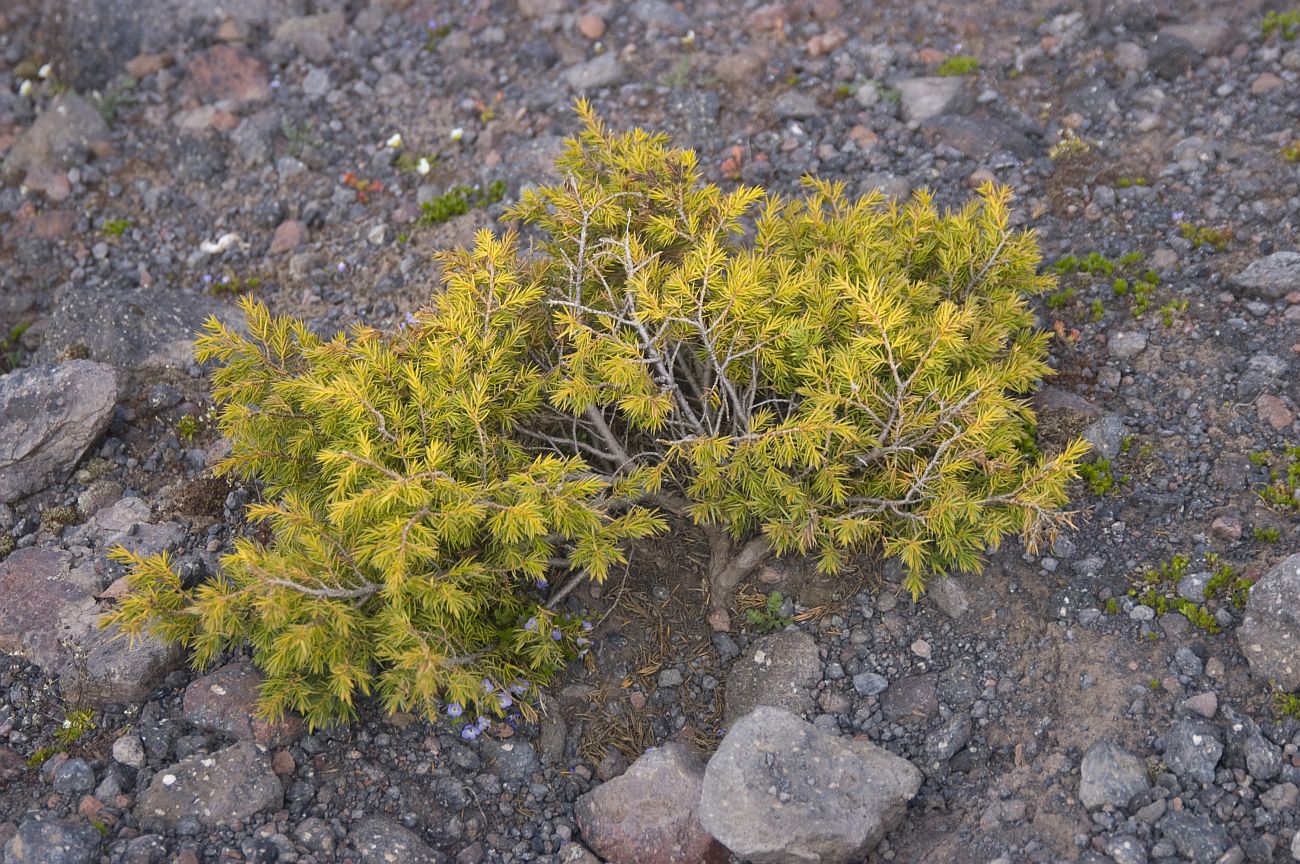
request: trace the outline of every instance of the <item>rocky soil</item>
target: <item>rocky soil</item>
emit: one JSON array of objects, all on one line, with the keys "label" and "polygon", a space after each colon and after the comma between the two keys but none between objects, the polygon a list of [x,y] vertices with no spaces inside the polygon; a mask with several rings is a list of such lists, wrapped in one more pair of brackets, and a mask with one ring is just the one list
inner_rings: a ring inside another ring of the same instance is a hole
[{"label": "rocky soil", "polygon": [[[1300,38],[1300,24],[1271,26],[1288,3],[1139,0],[937,2],[572,0],[8,0],[0,19],[0,519],[0,844],[4,862],[577,862],[806,861],[981,862],[1283,862],[1300,860],[1300,698],[1300,587],[1300,391]],[[358,322],[392,328],[437,285],[430,253],[496,227],[507,202],[548,174],[580,93],[614,126],[658,128],[698,151],[709,179],[795,192],[806,173],[898,197],[922,186],[954,206],[990,178],[1014,188],[1018,220],[1036,228],[1062,289],[1040,303],[1058,374],[1037,397],[1043,448],[1083,431],[1098,457],[1075,490],[1075,529],[1035,557],[1008,543],[982,575],[945,580],[914,604],[891,567],[867,561],[829,582],[798,560],[777,562],[741,591],[731,633],[712,633],[698,615],[702,547],[692,536],[637,547],[627,576],[569,599],[598,619],[591,656],[548,690],[537,721],[432,724],[367,706],[356,723],[323,731],[251,719],[258,674],[241,657],[200,673],[158,642],[129,647],[95,625],[120,584],[106,549],[172,550],[186,579],[203,580],[237,534],[253,491],[210,476],[223,448],[188,340],[209,314],[234,320],[232,298],[247,291],[327,332]],[[441,222],[429,215],[455,186],[465,186],[468,211]]]}]

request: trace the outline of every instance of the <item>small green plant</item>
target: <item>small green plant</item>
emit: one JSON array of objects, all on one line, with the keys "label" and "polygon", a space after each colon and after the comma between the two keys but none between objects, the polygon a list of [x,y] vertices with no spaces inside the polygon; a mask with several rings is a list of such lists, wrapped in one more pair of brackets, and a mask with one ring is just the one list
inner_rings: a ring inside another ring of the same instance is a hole
[{"label": "small green plant", "polygon": [[429,22],[428,31],[424,47],[425,52],[432,52],[436,51],[441,42],[452,32],[452,25],[448,23],[439,25],[435,22]]},{"label": "small green plant", "polygon": [[199,427],[198,419],[190,414],[186,414],[178,419],[175,426],[178,437],[187,442],[192,442],[197,434]]},{"label": "small green plant", "polygon": [[1277,543],[1281,538],[1281,534],[1279,528],[1273,527],[1255,526],[1253,530],[1253,536],[1255,540],[1266,543]]},{"label": "small green plant", "polygon": [[262,280],[256,276],[242,277],[228,271],[218,278],[209,283],[209,292],[214,296],[237,297],[256,292],[262,285]]},{"label": "small green plant", "polygon": [[936,71],[936,75],[947,77],[966,76],[978,71],[980,64],[976,57],[968,55],[955,55],[945,59],[938,67]]},{"label": "small green plant", "polygon": [[445,193],[421,205],[422,213],[418,221],[425,226],[434,226],[468,213],[473,209],[502,201],[505,193],[505,183],[501,180],[496,180],[483,189],[461,185],[454,186]]},{"label": "small green plant", "polygon": [[1228,228],[1213,228],[1206,226],[1199,226],[1189,222],[1183,222],[1179,224],[1180,236],[1192,243],[1193,248],[1198,250],[1206,246],[1217,252],[1226,250],[1232,238],[1232,231]]},{"label": "small green plant", "polygon": [[27,768],[34,770],[39,768],[47,761],[62,751],[54,746],[44,746],[39,748],[30,755],[26,761]]},{"label": "small green plant", "polygon": [[21,340],[23,336],[31,326],[31,322],[20,322],[13,326],[3,340],[0,340],[0,373],[6,372],[16,367],[20,360]]},{"label": "small green plant", "polygon": [[112,238],[119,238],[125,234],[125,232],[131,228],[133,224],[131,219],[121,218],[104,221],[102,229],[105,235]]},{"label": "small green plant", "polygon": [[1135,187],[1143,187],[1147,186],[1149,182],[1147,178],[1142,176],[1129,177],[1125,176],[1117,179],[1116,184],[1117,188],[1125,189]]},{"label": "small green plant", "polygon": [[94,712],[86,709],[69,711],[61,724],[54,733],[57,741],[66,749],[76,744],[88,733],[97,728],[94,719]]},{"label": "small green plant", "polygon": [[403,150],[397,154],[393,166],[402,173],[427,174],[440,159],[439,155],[432,153],[423,154],[413,151]]},{"label": "small green plant", "polygon": [[1047,307],[1052,310],[1058,310],[1063,308],[1075,297],[1075,289],[1072,287],[1067,287],[1049,295],[1046,301]]},{"label": "small green plant", "polygon": [[1277,689],[1274,693],[1274,708],[1280,718],[1292,718],[1300,721],[1300,693],[1288,693]]},{"label": "small green plant", "polygon": [[1119,456],[1127,456],[1131,450],[1133,445],[1137,439],[1136,435],[1130,433],[1123,436],[1119,450]]},{"label": "small green plant", "polygon": [[324,145],[323,140],[317,135],[311,122],[306,120],[295,122],[284,116],[281,120],[280,129],[287,143],[287,151],[292,157],[300,159],[308,149],[321,149]]},{"label": "small green plant", "polygon": [[56,534],[69,525],[75,524],[80,517],[75,506],[67,505],[63,505],[48,508],[41,513],[41,524],[44,531]]},{"label": "small green plant", "polygon": [[1111,460],[1100,458],[1091,463],[1082,463],[1079,467],[1080,476],[1088,485],[1093,494],[1098,497],[1102,497],[1112,490],[1119,483],[1128,483],[1131,479],[1128,475],[1117,478],[1114,473]]},{"label": "small green plant", "polygon": [[1283,159],[1289,163],[1295,163],[1300,162],[1300,138],[1280,148],[1280,153]]},{"label": "small green plant", "polygon": [[1106,600],[1105,609],[1106,613],[1110,615],[1118,615],[1121,609],[1119,601],[1116,597],[1111,597]]},{"label": "small green plant", "polygon": [[111,124],[115,121],[117,115],[123,107],[137,104],[139,100],[133,91],[138,82],[129,76],[122,75],[111,83],[104,91],[94,94],[92,98],[95,102],[99,112],[106,123]]},{"label": "small green plant", "polygon": [[1248,458],[1251,463],[1260,467],[1267,467],[1270,463],[1270,454],[1260,451],[1254,451],[1249,454]]},{"label": "small green plant", "polygon": [[1266,39],[1277,33],[1286,41],[1294,41],[1300,33],[1300,9],[1294,9],[1285,12],[1269,11],[1264,17],[1261,24],[1262,35]]},{"label": "small green plant", "polygon": [[1104,318],[1105,308],[1103,301],[1100,299],[1094,299],[1090,305],[1091,318],[1095,322],[1099,322]]},{"label": "small green plant", "polygon": [[1154,693],[1162,689],[1162,683],[1159,678],[1153,676],[1149,681],[1149,687]]},{"label": "small green plant", "polygon": [[17,545],[16,539],[10,534],[5,532],[0,534],[0,559],[5,558],[15,550]]},{"label": "small green plant", "polygon": [[854,86],[847,84],[840,84],[835,89],[835,95],[837,99],[844,100],[853,96],[856,90]]},{"label": "small green plant", "polygon": [[1280,467],[1272,468],[1272,457],[1264,453],[1261,459],[1251,458],[1255,464],[1269,466],[1268,485],[1258,493],[1261,499],[1273,507],[1282,510],[1300,510],[1300,501],[1297,497],[1297,490],[1300,490],[1300,446],[1293,446],[1285,449],[1281,455]]},{"label": "small green plant", "polygon": [[1160,308],[1163,325],[1168,328],[1173,326],[1175,314],[1187,312],[1189,301],[1185,298],[1179,298],[1168,302]]},{"label": "small green plant", "polygon": [[1239,610],[1245,609],[1253,583],[1250,579],[1239,575],[1231,565],[1219,562],[1219,555],[1210,551],[1206,556],[1206,563],[1213,571],[1203,590],[1203,598],[1208,601],[1227,599]]},{"label": "small green plant", "polygon": [[1049,149],[1049,158],[1055,161],[1066,161],[1080,158],[1091,152],[1091,147],[1084,139],[1076,137],[1072,131],[1067,130],[1063,138]]},{"label": "small green plant", "polygon": [[774,590],[768,594],[763,605],[758,607],[749,608],[746,613],[746,620],[751,629],[763,633],[772,632],[784,629],[792,624],[793,618],[781,616],[780,612],[785,600],[781,592]]},{"label": "small green plant", "polygon": [[660,86],[675,90],[689,85],[694,63],[691,55],[687,54],[678,58],[673,64],[669,71],[661,75],[658,82]]}]

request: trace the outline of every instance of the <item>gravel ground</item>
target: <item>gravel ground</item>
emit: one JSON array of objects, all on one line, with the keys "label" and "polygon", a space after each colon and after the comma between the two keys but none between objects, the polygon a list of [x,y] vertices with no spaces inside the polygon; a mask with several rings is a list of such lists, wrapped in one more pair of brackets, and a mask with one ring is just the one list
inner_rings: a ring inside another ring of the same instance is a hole
[{"label": "gravel ground", "polygon": [[[1061,290],[1040,304],[1058,374],[1038,397],[1043,446],[1083,431],[1104,459],[1075,490],[1075,528],[1039,557],[1008,543],[983,575],[952,580],[914,604],[891,568],[864,561],[844,578],[824,582],[800,561],[779,562],[741,592],[742,607],[782,591],[791,628],[777,643],[752,622],[715,635],[698,618],[701,541],[645,544],[624,579],[568,601],[598,618],[592,656],[549,689],[536,723],[517,716],[465,741],[459,724],[434,725],[366,707],[357,723],[321,732],[247,726],[252,691],[202,678],[159,650],[133,683],[106,694],[86,683],[96,661],[1,627],[0,846],[16,862],[576,861],[576,799],[620,774],[649,747],[680,740],[706,757],[733,720],[736,662],[803,633],[817,649],[805,714],[822,731],[866,738],[920,767],[926,778],[899,825],[866,858],[871,862],[1282,862],[1300,859],[1300,720],[1279,711],[1268,675],[1243,654],[1244,590],[1300,549],[1300,498],[1262,497],[1300,439],[1300,256],[1292,258],[1300,209],[1300,43],[1263,23],[1287,4],[1199,2],[676,2],[242,0],[222,5],[179,0],[10,0],[0,12],[0,152],[8,160],[0,204],[0,368],[20,370],[80,357],[117,383],[116,407],[86,422],[86,452],[73,471],[44,474],[0,514],[0,587],[23,567],[82,587],[68,602],[92,603],[120,574],[102,555],[115,541],[177,552],[186,578],[201,579],[239,532],[250,491],[209,477],[221,452],[201,371],[187,357],[186,340],[209,313],[234,318],[232,298],[246,290],[328,332],[358,322],[392,328],[437,282],[430,254],[492,226],[523,187],[544,179],[584,93],[612,126],[657,128],[698,152],[709,179],[795,192],[806,173],[899,197],[920,186],[957,205],[987,178],[1014,188],[1017,220],[1038,230],[1048,266],[1061,260]],[[240,817],[222,827],[172,809],[167,792],[227,795]],[[421,208],[458,184],[482,190],[469,213],[428,225]],[[1132,796],[1095,791],[1126,763],[1096,742],[1112,742],[1144,766]],[[940,76],[964,55],[979,59],[966,75]],[[1229,589],[1204,586],[1225,565]]]}]

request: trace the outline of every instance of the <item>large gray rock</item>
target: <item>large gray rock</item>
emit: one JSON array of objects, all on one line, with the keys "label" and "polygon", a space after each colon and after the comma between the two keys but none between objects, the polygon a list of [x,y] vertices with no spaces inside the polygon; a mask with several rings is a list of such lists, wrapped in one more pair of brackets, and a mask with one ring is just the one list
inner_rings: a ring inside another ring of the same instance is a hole
[{"label": "large gray rock", "polygon": [[1224,751],[1217,727],[1203,720],[1190,718],[1175,721],[1167,734],[1164,760],[1172,772],[1185,781],[1194,781],[1208,785],[1214,781],[1215,771]]},{"label": "large gray rock", "polygon": [[4,846],[3,857],[5,864],[90,864],[99,860],[99,851],[103,838],[97,828],[82,820],[73,818],[55,819],[42,816],[32,816],[27,818]]},{"label": "large gray rock", "polygon": [[122,372],[131,373],[150,368],[188,368],[192,361],[192,342],[209,315],[215,315],[228,324],[239,327],[240,317],[231,306],[205,295],[196,295],[154,287],[112,292],[94,290],[70,282],[56,294],[48,327],[36,356],[36,362],[49,363],[72,352],[112,365]]},{"label": "large gray rock", "polygon": [[729,670],[727,679],[725,721],[730,724],[759,705],[778,706],[802,715],[811,709],[814,703],[812,691],[821,679],[823,669],[817,647],[810,635],[798,630],[788,630],[755,639],[745,653],[734,661]]},{"label": "large gray rock", "polygon": [[599,786],[577,800],[575,814],[585,843],[610,864],[695,864],[727,861],[727,851],[703,829],[697,816],[705,768],[683,744],[672,743],[639,757],[624,774]]},{"label": "large gray rock", "polygon": [[736,855],[755,864],[843,864],[860,861],[901,820],[922,782],[922,773],[910,763],[864,740],[848,740],[829,735],[781,708],[760,706],[733,726],[706,767],[699,810],[702,826]]},{"label": "large gray rock", "polygon": [[287,715],[276,721],[269,721],[258,714],[257,705],[263,676],[248,660],[240,659],[227,664],[192,682],[185,690],[182,711],[185,720],[202,728],[222,733],[266,747],[284,747],[302,734],[303,722],[295,715]]},{"label": "large gray rock", "polygon": [[1253,261],[1240,273],[1232,278],[1231,284],[1242,291],[1265,299],[1276,300],[1293,291],[1300,290],[1300,252],[1290,251],[1282,251]]},{"label": "large gray rock", "polygon": [[51,171],[73,167],[86,161],[92,151],[107,144],[109,140],[109,130],[101,114],[85,100],[72,91],[66,91],[55,98],[33,124],[15,141],[4,162],[4,174],[11,177],[23,175],[30,171]]},{"label": "large gray rock", "polygon": [[183,820],[193,818],[206,827],[227,826],[244,821],[261,811],[279,808],[283,802],[283,788],[266,755],[251,743],[240,742],[211,754],[196,754],[158,772],[137,802],[134,813],[142,826],[148,829],[173,830]]},{"label": "large gray rock", "polygon": [[1110,805],[1121,809],[1137,794],[1149,788],[1150,784],[1147,768],[1141,759],[1108,740],[1102,740],[1093,744],[1084,755],[1082,762],[1079,795],[1081,802],[1090,810]]},{"label": "large gray rock", "polygon": [[625,69],[615,53],[607,52],[587,61],[576,64],[565,71],[562,77],[573,90],[581,92],[608,87],[620,82],[625,74]]},{"label": "large gray rock", "polygon": [[970,95],[962,78],[933,76],[903,79],[894,82],[893,87],[899,91],[903,118],[906,122],[918,124],[942,115],[962,113],[970,108]]},{"label": "large gray rock", "polygon": [[1287,691],[1300,690],[1300,553],[1285,559],[1270,569],[1251,589],[1244,620],[1237,632],[1238,643],[1250,665],[1253,675],[1265,681],[1270,681]]},{"label": "large gray rock", "polygon": [[65,364],[32,366],[0,376],[0,501],[10,502],[66,478],[111,420],[118,393],[117,375],[111,366],[85,361],[74,361]]},{"label": "large gray rock", "polygon": [[411,831],[383,817],[374,816],[363,819],[349,831],[348,839],[360,856],[362,864],[441,864],[445,859]]},{"label": "large gray rock", "polygon": [[70,552],[41,546],[17,550],[0,563],[0,631],[0,651],[23,656],[60,680],[61,690],[67,697],[91,706],[140,702],[181,662],[178,648],[146,635],[132,644],[113,629],[99,628],[100,607],[95,601],[93,564],[74,565]]}]

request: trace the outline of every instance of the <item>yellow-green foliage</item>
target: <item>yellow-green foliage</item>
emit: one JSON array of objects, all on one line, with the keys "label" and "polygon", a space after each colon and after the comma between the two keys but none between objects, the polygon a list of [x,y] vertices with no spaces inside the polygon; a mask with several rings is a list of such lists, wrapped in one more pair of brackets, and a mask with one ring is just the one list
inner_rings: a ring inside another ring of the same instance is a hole
[{"label": "yellow-green foliage", "polygon": [[[670,148],[664,135],[610,133],[581,105],[585,126],[558,162],[564,182],[527,192],[512,214],[543,230],[538,268],[553,315],[549,401],[566,416],[551,435],[576,429],[577,446],[557,445],[561,452],[581,453],[605,472],[687,511],[696,522],[739,541],[759,535],[778,552],[815,552],[824,571],[836,572],[850,549],[874,549],[903,560],[914,594],[932,571],[978,570],[983,552],[1014,531],[1031,544],[1058,525],[1066,487],[1086,446],[1076,440],[1062,453],[1033,459],[1019,448],[1034,420],[1024,397],[1046,374],[1046,335],[1034,330],[1026,298],[1052,288],[1054,277],[1036,273],[1040,254],[1032,233],[1009,228],[1008,190],[986,186],[959,212],[939,212],[924,192],[900,206],[876,193],[850,203],[839,185],[809,180],[807,197],[790,201],[748,186],[729,192],[701,181],[694,152]],[[747,219],[755,220],[752,243],[743,238]]]},{"label": "yellow-green foliage", "polygon": [[644,132],[609,134],[582,103],[583,128],[558,161],[562,181],[527,192],[508,215],[538,230],[537,248],[522,256],[516,235],[479,234],[474,250],[442,254],[442,290],[396,334],[363,329],[327,342],[245,298],[248,337],[210,321],[196,353],[211,362],[220,426],[234,447],[222,470],[261,484],[264,502],[248,509],[273,528],[269,544],[240,540],[214,582],[186,591],[165,557],[116,556],[132,565],[130,595],[112,618],[130,633],[148,630],[189,647],[200,666],[247,642],[267,677],[262,708],[271,714],[295,708],[315,724],[352,714],[357,696],[376,690],[388,708],[436,713],[439,701],[487,709],[499,705],[484,688],[538,683],[581,648],[580,624],[543,609],[532,586],[559,564],[599,579],[623,559],[622,542],[663,529],[654,507],[689,515],[711,539],[714,599],[772,550],[810,552],[832,573],[857,549],[901,558],[916,594],[933,571],[978,570],[984,552],[1015,532],[1031,545],[1054,530],[1085,444],[1075,441],[1059,454],[1037,455],[1028,396],[1045,374],[1047,336],[1034,330],[1027,298],[1050,289],[1033,234],[1009,228],[1008,191],[987,186],[959,212],[939,212],[924,192],[901,206],[874,194],[850,203],[838,185],[809,181],[807,197],[791,201],[749,186],[727,191],[701,180],[694,154]]},{"label": "yellow-green foliage", "polygon": [[247,642],[266,677],[261,707],[271,717],[293,708],[315,726],[353,713],[357,697],[376,691],[388,709],[437,713],[439,699],[485,713],[498,708],[505,688],[538,684],[574,655],[582,635],[581,621],[543,609],[535,586],[559,554],[598,580],[623,559],[618,543],[659,529],[661,522],[643,508],[612,508],[604,482],[576,459],[531,453],[509,435],[512,427],[539,407],[544,381],[526,356],[536,331],[539,289],[514,256],[514,240],[483,233],[474,251],[442,255],[445,287],[434,306],[393,337],[363,327],[325,342],[296,321],[272,317],[255,300],[241,300],[250,333],[242,337],[213,319],[196,347],[199,360],[218,362],[212,381],[221,427],[234,449],[219,471],[262,483],[264,502],[248,508],[250,518],[269,520],[273,538],[267,546],[242,538],[222,562],[222,576],[187,591],[165,555],[143,560],[121,549],[114,558],[131,565],[131,593],[109,618],[133,636],[144,630],[191,648],[195,665],[203,666]]}]

